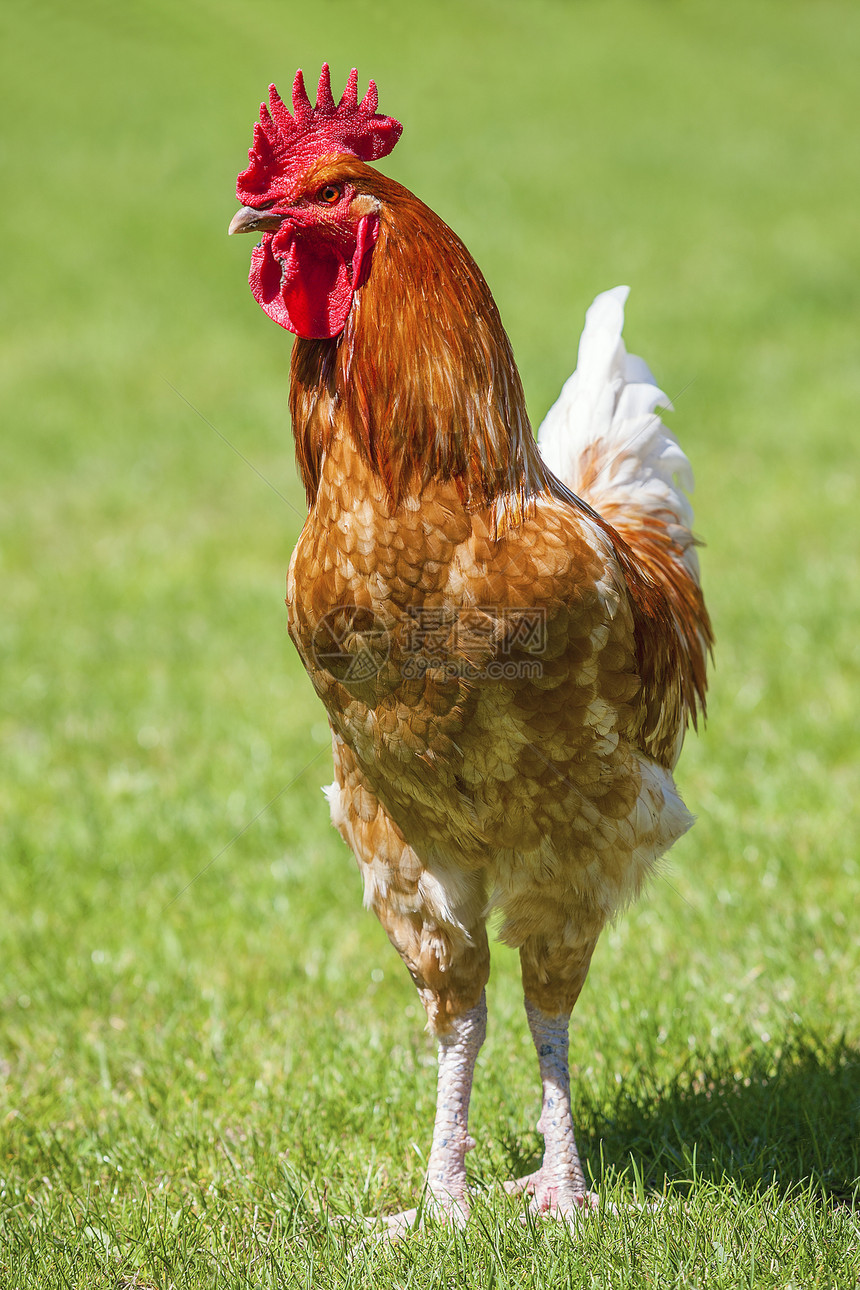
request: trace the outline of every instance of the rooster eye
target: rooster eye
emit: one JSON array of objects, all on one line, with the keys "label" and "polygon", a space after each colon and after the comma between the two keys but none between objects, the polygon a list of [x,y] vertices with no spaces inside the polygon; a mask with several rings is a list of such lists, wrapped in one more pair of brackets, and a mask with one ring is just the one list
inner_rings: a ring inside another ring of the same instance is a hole
[{"label": "rooster eye", "polygon": [[341,190],[339,186],[334,184],[328,184],[321,189],[317,195],[319,200],[327,204],[333,204],[341,197]]}]

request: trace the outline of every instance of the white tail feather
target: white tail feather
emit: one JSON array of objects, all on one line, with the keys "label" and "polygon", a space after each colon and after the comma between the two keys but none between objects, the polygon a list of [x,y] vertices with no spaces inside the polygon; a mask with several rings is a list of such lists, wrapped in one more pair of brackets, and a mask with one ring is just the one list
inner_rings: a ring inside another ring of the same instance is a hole
[{"label": "white tail feather", "polygon": [[572,491],[612,522],[612,513],[623,514],[628,522],[635,522],[636,511],[663,520],[682,553],[681,559],[692,577],[699,582],[698,561],[691,532],[693,513],[684,491],[693,489],[693,473],[688,459],[673,434],[664,426],[656,409],[674,410],[643,359],[627,353],[622,338],[625,304],[630,288],[621,285],[597,296],[587,312],[579,347],[577,367],[539,429],[538,442],[542,457],[554,474]]}]

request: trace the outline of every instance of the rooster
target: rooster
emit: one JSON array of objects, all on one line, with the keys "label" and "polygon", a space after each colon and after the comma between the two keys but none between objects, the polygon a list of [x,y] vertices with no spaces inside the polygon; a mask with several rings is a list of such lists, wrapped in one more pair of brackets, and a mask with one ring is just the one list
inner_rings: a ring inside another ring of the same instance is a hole
[{"label": "rooster", "polygon": [[[528,1194],[533,1212],[564,1218],[594,1204],[575,1145],[568,1062],[568,1024],[602,929],[640,890],[660,857],[692,824],[671,775],[689,722],[703,712],[711,629],[703,601],[686,488],[692,487],[688,460],[654,409],[670,406],[643,360],[626,354],[621,337],[626,287],[599,295],[588,311],[577,367],[534,441],[514,356],[490,290],[457,234],[412,193],[368,164],[391,152],[402,132],[400,122],[378,113],[375,84],[359,102],[355,69],[336,104],[325,64],[313,105],[297,72],[290,113],[273,85],[261,110],[229,231],[260,234],[251,262],[251,292],[270,318],[297,336],[292,353],[290,409],[309,513],[291,560],[287,582],[288,630],[330,719],[335,781],[327,791],[333,822],[355,854],[370,906],[412,975],[438,1046],[437,1108],[427,1173],[428,1207],[456,1223],[467,1218],[468,1111],[475,1061],[486,1031],[487,918],[500,910],[502,940],[519,950],[526,1011],[542,1078],[543,1159],[536,1172],[505,1186]],[[389,1219],[395,1230],[413,1223],[416,1209]]]}]

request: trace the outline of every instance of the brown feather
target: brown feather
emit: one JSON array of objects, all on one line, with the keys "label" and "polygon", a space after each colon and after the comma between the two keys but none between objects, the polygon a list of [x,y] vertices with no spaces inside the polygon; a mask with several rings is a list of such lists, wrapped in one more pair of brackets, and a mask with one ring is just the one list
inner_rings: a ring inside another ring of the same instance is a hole
[{"label": "brown feather", "polygon": [[[503,909],[505,939],[520,947],[531,1000],[551,1016],[573,1005],[604,921],[637,892],[659,855],[690,823],[669,775],[686,722],[703,704],[710,629],[697,585],[683,571],[677,540],[658,522],[637,525],[621,514],[599,516],[555,479],[537,453],[511,348],[487,284],[460,240],[410,192],[351,157],[316,167],[314,182],[350,178],[365,201],[378,203],[380,226],[369,278],[358,291],[344,333],[330,341],[297,340],[293,352],[291,398],[298,461],[311,510],[291,563],[288,594],[290,632],[332,723],[336,779],[331,791],[332,817],[355,852],[365,879],[366,896],[413,975],[434,1028],[443,1031],[479,998],[489,969],[485,922],[490,907]],[[538,646],[526,638],[538,621]]]}]

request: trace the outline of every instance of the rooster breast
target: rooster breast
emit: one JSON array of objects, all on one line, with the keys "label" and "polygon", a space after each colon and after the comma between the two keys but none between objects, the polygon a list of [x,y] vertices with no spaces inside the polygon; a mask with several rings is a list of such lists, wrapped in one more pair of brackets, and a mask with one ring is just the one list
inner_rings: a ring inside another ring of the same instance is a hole
[{"label": "rooster breast", "polygon": [[371,905],[413,886],[413,900],[435,900],[442,923],[461,898],[462,873],[474,875],[474,900],[504,910],[503,938],[516,945],[559,922],[580,928],[589,916],[599,925],[636,892],[657,857],[690,825],[669,773],[638,749],[635,737],[638,690],[633,619],[625,582],[606,532],[562,499],[542,494],[520,526],[494,539],[488,512],[466,513],[453,485],[430,484],[418,500],[390,510],[382,498],[355,488],[356,462],[339,463],[335,454],[325,468],[320,493],[295,551],[289,578],[290,632],[332,722],[336,781],[330,793],[333,818],[360,860]]}]

